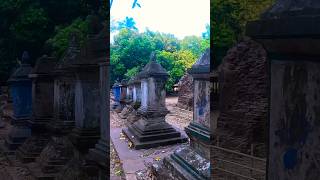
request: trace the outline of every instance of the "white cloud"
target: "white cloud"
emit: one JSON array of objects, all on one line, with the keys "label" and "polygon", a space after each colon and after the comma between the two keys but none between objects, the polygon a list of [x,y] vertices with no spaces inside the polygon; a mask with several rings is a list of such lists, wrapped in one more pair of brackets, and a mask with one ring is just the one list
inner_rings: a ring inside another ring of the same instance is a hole
[{"label": "white cloud", "polygon": [[200,36],[205,30],[205,25],[209,24],[210,18],[210,0],[138,0],[138,1],[142,8],[136,7],[134,9],[130,8],[132,7],[133,0],[114,0],[111,10],[111,19],[117,20],[117,21],[125,19],[126,16],[133,17],[140,32],[144,32],[146,28],[148,28],[153,31],[156,31],[173,34],[180,39],[186,36],[193,35]]}]

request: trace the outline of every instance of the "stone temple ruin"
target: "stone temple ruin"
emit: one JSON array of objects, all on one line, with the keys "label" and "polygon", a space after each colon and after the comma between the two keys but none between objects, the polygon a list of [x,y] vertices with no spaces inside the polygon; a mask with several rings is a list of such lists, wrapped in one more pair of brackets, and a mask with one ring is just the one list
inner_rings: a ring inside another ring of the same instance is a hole
[{"label": "stone temple ruin", "polygon": [[[5,126],[10,130],[4,138],[6,140],[0,145],[2,153],[4,152],[9,165],[1,168],[0,174],[9,179],[87,179],[91,178],[105,180],[109,175],[109,161],[107,155],[109,151],[109,110],[109,65],[107,57],[107,44],[109,36],[105,27],[96,32],[89,34],[87,40],[84,45],[80,47],[76,34],[71,35],[69,47],[61,59],[57,60],[45,55],[38,59],[34,67],[30,66],[27,52],[23,53],[21,66],[12,75],[8,81],[13,107],[13,114],[1,117],[2,121],[6,116]],[[20,173],[15,167],[23,169],[25,173]]]},{"label": "stone temple ruin", "polygon": [[178,101],[177,106],[183,109],[189,110],[192,111],[193,105],[193,88],[189,88],[193,86],[193,81],[192,76],[188,73],[186,73],[180,80],[177,85],[178,87]]},{"label": "stone temple ruin", "polygon": [[219,68],[219,80],[220,78],[219,89],[220,94],[219,109],[220,112],[216,122],[216,129],[214,133],[214,143],[212,150],[211,158],[216,166],[213,167],[214,177],[224,176],[230,176],[231,173],[241,176],[251,178],[261,178],[265,177],[266,154],[267,112],[268,107],[267,92],[267,72],[266,53],[260,45],[251,40],[241,42],[231,49],[228,52]]},{"label": "stone temple ruin", "polygon": [[210,104],[210,98],[213,88],[213,83],[211,83],[211,78],[213,78],[214,74],[210,72],[210,51],[208,48],[205,53],[199,58],[189,71],[193,78],[194,90],[193,88],[194,98],[193,108],[194,110],[193,119],[189,125],[184,129],[190,139],[190,145],[186,147],[179,147],[170,155],[165,158],[161,163],[152,167],[155,176],[161,179],[210,179],[211,175],[210,150],[210,146],[212,143],[212,134],[214,130],[214,126],[212,126],[212,110]]},{"label": "stone temple ruin", "polygon": [[123,129],[124,134],[128,137],[133,144],[135,149],[148,148],[164,145],[172,144],[180,142],[185,142],[187,139],[181,135],[182,134],[165,121],[165,116],[169,113],[165,105],[165,99],[166,95],[165,88],[165,83],[167,79],[168,75],[161,65],[156,62],[156,58],[154,54],[152,54],[149,62],[138,75],[138,77],[141,81],[141,105],[137,112],[141,117],[139,120],[128,126],[128,128]]},{"label": "stone temple ruin", "polygon": [[[192,92],[182,88],[178,106],[193,110],[193,118],[185,129],[188,137],[164,120],[169,112],[165,100],[166,95],[164,85],[169,74],[156,62],[155,54],[151,56],[150,61],[143,70],[130,80],[115,83],[112,88],[114,108],[122,119],[128,122],[122,132],[132,144],[133,150],[148,149],[171,144],[179,145],[175,150],[171,151],[162,159],[150,166],[151,173],[159,179],[255,179],[288,179],[297,180],[304,179],[317,180],[320,174],[319,167],[319,120],[320,104],[318,100],[320,94],[319,51],[318,40],[320,29],[316,25],[319,21],[319,3],[314,0],[300,1],[278,0],[274,6],[262,15],[261,19],[248,24],[246,33],[250,38],[242,41],[229,50],[221,65],[213,70],[210,61],[210,49],[206,51],[196,62],[185,77],[187,86],[193,86]],[[0,97],[0,178],[15,179],[96,179],[103,180],[108,179],[109,163],[109,109],[110,103],[109,64],[106,44],[108,37],[107,30],[95,27],[84,45],[80,47],[76,34],[71,35],[69,47],[60,60],[44,55],[38,59],[35,66],[31,67],[28,53],[24,51],[21,64],[8,81],[8,91],[3,86]],[[180,146],[180,142],[186,142],[189,137],[190,143]],[[183,97],[183,93],[189,94]]]}]

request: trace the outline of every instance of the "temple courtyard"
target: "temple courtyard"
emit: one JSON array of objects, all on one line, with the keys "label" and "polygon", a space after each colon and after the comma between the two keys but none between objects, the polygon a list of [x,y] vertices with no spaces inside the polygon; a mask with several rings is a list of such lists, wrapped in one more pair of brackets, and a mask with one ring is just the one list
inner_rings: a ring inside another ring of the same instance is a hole
[{"label": "temple courtyard", "polygon": [[[111,164],[110,168],[111,176],[111,180],[130,179],[130,180],[135,178],[139,180],[145,180],[153,178],[153,174],[151,171],[150,166],[155,163],[161,160],[166,156],[171,153],[180,146],[185,146],[189,143],[182,143],[173,145],[163,146],[148,149],[144,149],[136,150],[131,147],[128,140],[121,131],[122,128],[126,127],[127,119],[120,118],[119,114],[112,110],[110,115],[111,139],[111,152],[110,156]],[[177,107],[178,100],[178,96],[171,96],[166,98],[166,106],[170,112],[166,117],[166,121],[170,124],[176,127],[182,131],[190,122],[192,118],[192,111],[187,110]],[[110,103],[111,104],[115,103],[112,100]]]}]

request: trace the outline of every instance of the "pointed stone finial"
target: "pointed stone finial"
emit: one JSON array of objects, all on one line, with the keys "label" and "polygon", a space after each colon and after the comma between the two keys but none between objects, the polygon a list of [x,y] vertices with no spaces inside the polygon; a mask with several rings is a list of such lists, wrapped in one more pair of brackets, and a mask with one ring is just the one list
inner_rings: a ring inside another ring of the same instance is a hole
[{"label": "pointed stone finial", "polygon": [[156,53],[154,52],[152,52],[150,56],[150,60],[156,62]]},{"label": "pointed stone finial", "polygon": [[21,58],[21,63],[24,64],[29,64],[30,62],[29,63],[30,57],[28,51],[24,51]]}]

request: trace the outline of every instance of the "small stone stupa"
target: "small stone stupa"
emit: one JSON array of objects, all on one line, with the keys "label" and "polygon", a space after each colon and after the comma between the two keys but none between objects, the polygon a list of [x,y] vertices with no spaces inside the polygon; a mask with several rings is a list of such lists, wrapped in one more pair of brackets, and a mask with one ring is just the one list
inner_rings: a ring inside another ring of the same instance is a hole
[{"label": "small stone stupa", "polygon": [[32,112],[32,81],[28,76],[32,70],[30,63],[29,53],[26,51],[24,51],[21,60],[21,64],[19,68],[12,74],[8,81],[10,89],[10,94],[12,95],[13,103],[13,116],[11,122],[12,126],[13,126],[10,130],[8,135],[5,140],[6,147],[9,152],[10,153],[18,148],[27,138],[31,136],[31,131],[26,122],[30,119]]},{"label": "small stone stupa", "polygon": [[52,76],[52,71],[56,64],[55,58],[44,55],[38,59],[35,66],[33,70],[29,75],[32,81],[32,114],[30,120],[28,120],[28,125],[31,129],[33,135],[27,139],[18,149],[16,153],[18,159],[19,159],[23,162],[30,162],[34,161],[44,148],[47,144],[49,140],[49,135],[47,125],[51,121],[53,117],[54,85],[54,80]]},{"label": "small stone stupa", "polygon": [[176,174],[176,179],[192,179],[207,180],[211,179],[210,169],[211,171],[210,159],[211,155],[210,146],[213,140],[212,136],[213,132],[213,118],[211,117],[210,100],[210,96],[212,89],[212,84],[210,80],[211,76],[210,69],[210,49],[207,49],[203,55],[199,58],[189,71],[193,78],[194,90],[193,88],[194,98],[194,102],[193,106],[194,111],[193,120],[185,129],[190,139],[190,146],[184,147],[180,147],[169,156],[164,159],[164,164],[171,174]]},{"label": "small stone stupa", "polygon": [[166,107],[165,102],[166,95],[165,88],[165,83],[168,77],[168,73],[166,71],[161,65],[156,62],[156,57],[154,53],[152,53],[150,62],[143,68],[142,72],[139,73],[139,77],[141,80],[141,89],[142,93],[141,98],[141,107],[139,108],[137,113],[141,115],[141,119],[131,125],[127,128],[123,129],[123,131],[133,144],[133,147],[136,149],[149,148],[164,145],[186,142],[187,138],[165,121],[165,117],[169,112]]}]

